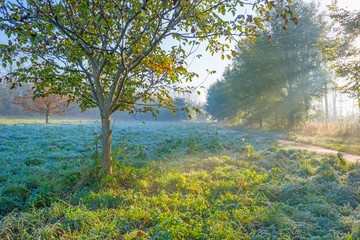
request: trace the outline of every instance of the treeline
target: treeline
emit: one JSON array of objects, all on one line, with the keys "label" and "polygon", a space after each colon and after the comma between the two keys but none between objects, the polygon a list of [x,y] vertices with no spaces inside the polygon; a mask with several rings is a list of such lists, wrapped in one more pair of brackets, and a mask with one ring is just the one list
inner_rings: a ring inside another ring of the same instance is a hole
[{"label": "treeline", "polygon": [[[154,115],[150,112],[144,113],[134,111],[132,114],[125,112],[119,112],[114,114],[113,119],[117,120],[128,121],[136,120],[141,121],[152,121],[156,120],[161,121],[173,121],[196,120],[205,120],[206,116],[199,115],[194,111],[192,107],[203,108],[198,104],[184,98],[177,97],[172,101],[177,107],[172,110],[168,108],[160,108],[156,106],[160,104],[153,103]],[[0,85],[0,118],[41,118],[46,116],[36,111],[24,110],[24,107],[17,103],[17,99],[31,94],[32,88],[33,86],[29,84],[24,84],[20,87],[14,88],[8,83],[2,82]],[[73,119],[87,119],[91,120],[101,118],[98,109],[89,109],[83,112],[82,113],[80,108],[76,103],[72,103],[64,113],[62,118]],[[60,118],[56,111],[53,113],[56,117],[54,118]],[[41,98],[37,98],[36,101],[41,101]],[[188,107],[188,111],[184,110]]]},{"label": "treeline", "polygon": [[[290,129],[307,119],[311,105],[314,99],[325,96],[329,82],[329,74],[324,65],[318,43],[325,31],[325,25],[316,4],[297,1],[292,7],[297,17],[293,19],[295,24],[289,24],[285,27],[277,25],[275,20],[267,26],[270,35],[260,37],[254,41],[249,41],[238,48],[238,54],[230,67],[223,73],[223,77],[211,86],[208,91],[206,110],[214,119],[221,120],[227,119],[231,121],[257,125],[262,128],[265,124],[268,128]],[[283,16],[273,16],[273,20]]]}]

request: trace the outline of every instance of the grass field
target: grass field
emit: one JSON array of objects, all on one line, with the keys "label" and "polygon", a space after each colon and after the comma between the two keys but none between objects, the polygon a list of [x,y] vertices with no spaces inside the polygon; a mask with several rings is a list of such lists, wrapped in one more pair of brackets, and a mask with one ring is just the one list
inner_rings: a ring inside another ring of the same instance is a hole
[{"label": "grass field", "polygon": [[29,124],[0,124],[0,239],[360,239],[360,166],[352,164],[343,165],[337,158],[277,146],[272,138],[262,138],[199,123],[137,123],[115,122],[113,126],[114,149],[113,156],[115,163],[113,177],[99,178],[99,123],[79,124],[64,123],[47,125]]}]

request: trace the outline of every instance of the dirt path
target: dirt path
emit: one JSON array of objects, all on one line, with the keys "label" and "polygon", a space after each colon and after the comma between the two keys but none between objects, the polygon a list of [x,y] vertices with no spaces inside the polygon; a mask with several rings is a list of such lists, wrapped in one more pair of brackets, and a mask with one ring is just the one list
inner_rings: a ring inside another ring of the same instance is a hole
[{"label": "dirt path", "polygon": [[[283,139],[275,139],[278,143],[282,145],[291,146],[297,149],[306,150],[314,152],[321,154],[328,154],[332,155],[337,156],[339,152],[335,150],[329,149],[322,147],[311,145],[300,143],[295,142]],[[341,152],[343,158],[347,161],[355,163],[360,163],[360,156],[358,155]],[[269,136],[264,135],[260,134],[237,130],[229,128],[226,128],[226,129],[239,132],[245,134],[250,134],[259,137],[265,138],[269,138]]]},{"label": "dirt path", "polygon": [[[334,150],[316,146],[312,145],[302,144],[304,143],[298,143],[287,140],[281,139],[277,139],[277,142],[280,144],[295,147],[293,148],[299,149],[306,150],[314,152],[321,154],[330,154],[336,156],[337,156],[339,152]],[[352,154],[341,152],[343,158],[347,161],[355,163],[360,163],[360,156]]]}]

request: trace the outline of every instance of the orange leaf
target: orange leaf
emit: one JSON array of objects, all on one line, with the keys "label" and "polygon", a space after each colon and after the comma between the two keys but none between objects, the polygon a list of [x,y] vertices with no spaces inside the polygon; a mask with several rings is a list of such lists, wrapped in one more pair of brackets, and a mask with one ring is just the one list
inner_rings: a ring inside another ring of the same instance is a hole
[{"label": "orange leaf", "polygon": [[293,20],[295,24],[298,24],[298,20],[299,19],[295,18]]},{"label": "orange leaf", "polygon": [[271,38],[272,38],[270,34],[268,37],[268,41],[271,42]]},{"label": "orange leaf", "polygon": [[231,53],[233,57],[236,57],[237,56],[237,52],[232,50]]}]

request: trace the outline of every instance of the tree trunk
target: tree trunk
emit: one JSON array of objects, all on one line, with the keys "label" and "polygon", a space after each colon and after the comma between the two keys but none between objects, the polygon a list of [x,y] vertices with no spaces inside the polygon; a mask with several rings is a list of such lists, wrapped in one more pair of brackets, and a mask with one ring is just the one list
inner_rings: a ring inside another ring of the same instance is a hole
[{"label": "tree trunk", "polygon": [[259,122],[259,128],[262,129],[263,127],[263,121],[262,117],[260,117]]},{"label": "tree trunk", "polygon": [[325,99],[325,119],[328,123],[329,118],[329,114],[328,101],[328,97],[326,92]]},{"label": "tree trunk", "polygon": [[336,121],[337,115],[337,109],[336,100],[337,102],[336,95],[336,89],[334,89],[333,96],[333,120]]},{"label": "tree trunk", "polygon": [[102,129],[101,132],[102,153],[102,175],[112,175],[112,161],[111,152],[112,140],[111,119],[111,115],[101,116]]},{"label": "tree trunk", "polygon": [[289,113],[288,118],[288,130],[293,130],[293,129],[295,125],[295,115],[294,111],[291,110]]},{"label": "tree trunk", "polygon": [[46,112],[46,124],[48,124],[49,120],[49,114],[50,113]]}]

